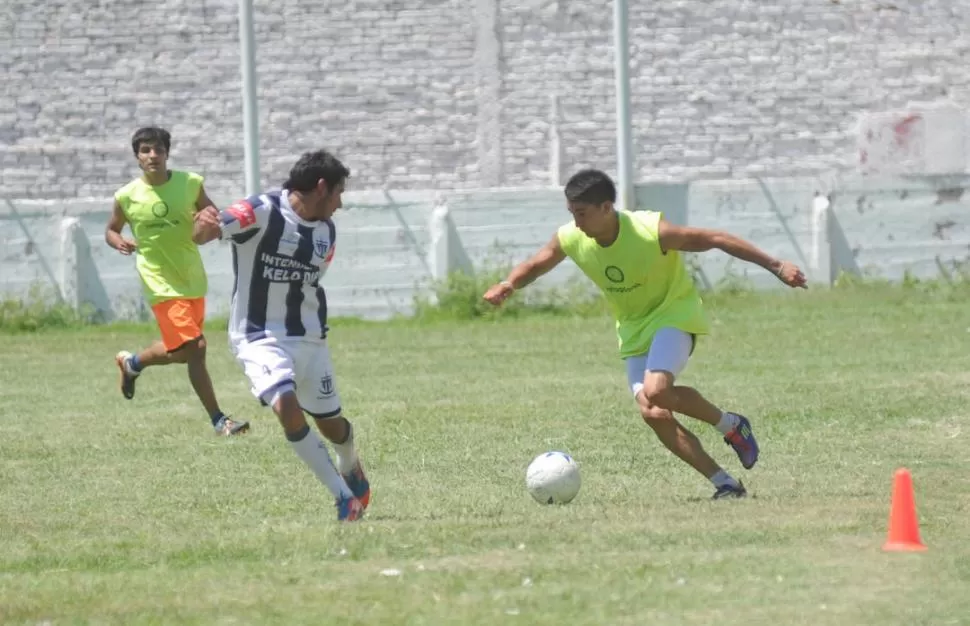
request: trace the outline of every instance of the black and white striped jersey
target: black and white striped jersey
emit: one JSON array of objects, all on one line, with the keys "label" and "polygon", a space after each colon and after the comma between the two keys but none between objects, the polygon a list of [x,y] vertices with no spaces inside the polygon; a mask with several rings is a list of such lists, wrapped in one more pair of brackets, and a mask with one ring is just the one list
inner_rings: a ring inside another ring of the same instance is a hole
[{"label": "black and white striped jersey", "polygon": [[231,239],[234,277],[229,331],[230,343],[237,345],[271,337],[325,340],[327,329],[327,304],[325,292],[320,282],[333,258],[336,233],[332,220],[309,222],[297,215],[289,204],[287,189],[270,191],[235,202],[221,213],[221,237]]}]

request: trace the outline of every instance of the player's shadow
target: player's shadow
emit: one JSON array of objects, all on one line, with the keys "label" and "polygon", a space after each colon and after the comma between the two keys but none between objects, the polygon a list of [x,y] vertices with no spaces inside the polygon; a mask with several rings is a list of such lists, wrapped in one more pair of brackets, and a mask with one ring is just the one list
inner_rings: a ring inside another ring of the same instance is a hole
[{"label": "player's shadow", "polygon": [[[708,503],[719,502],[714,500],[709,496],[705,497],[699,496],[691,496],[685,499],[687,503]],[[726,498],[725,500],[731,501],[732,500],[754,500],[758,499],[758,495],[754,493],[748,492],[747,496],[743,498]]]}]

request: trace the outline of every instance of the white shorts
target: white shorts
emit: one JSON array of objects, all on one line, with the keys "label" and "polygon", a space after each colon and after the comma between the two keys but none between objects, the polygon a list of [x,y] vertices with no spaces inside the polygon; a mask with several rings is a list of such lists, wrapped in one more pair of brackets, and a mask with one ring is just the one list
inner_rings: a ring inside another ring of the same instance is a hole
[{"label": "white shorts", "polygon": [[661,329],[655,334],[647,353],[625,358],[628,383],[631,391],[635,397],[643,387],[645,376],[648,371],[667,371],[676,378],[686,366],[694,346],[694,336],[678,329],[667,327]]},{"label": "white shorts", "polygon": [[315,418],[322,419],[338,416],[341,411],[329,349],[325,341],[281,340],[271,337],[254,342],[233,345],[232,349],[237,361],[242,367],[251,384],[252,392],[264,405],[273,406],[281,395],[287,391],[295,391],[301,408]]}]

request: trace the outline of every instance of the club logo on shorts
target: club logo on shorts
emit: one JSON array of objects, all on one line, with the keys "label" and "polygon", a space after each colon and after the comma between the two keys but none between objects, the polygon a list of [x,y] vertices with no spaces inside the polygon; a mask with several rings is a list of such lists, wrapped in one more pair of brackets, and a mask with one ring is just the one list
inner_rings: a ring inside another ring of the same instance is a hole
[{"label": "club logo on shorts", "polygon": [[152,213],[155,217],[159,218],[163,218],[167,216],[169,212],[169,208],[164,201],[160,201],[153,204],[151,208]]},{"label": "club logo on shorts", "polygon": [[319,392],[323,398],[332,396],[334,392],[334,388],[332,376],[329,374],[321,378]]},{"label": "club logo on shorts", "polygon": [[614,283],[621,283],[625,280],[625,276],[623,272],[620,268],[616,266],[610,265],[605,268],[605,275],[607,279]]}]

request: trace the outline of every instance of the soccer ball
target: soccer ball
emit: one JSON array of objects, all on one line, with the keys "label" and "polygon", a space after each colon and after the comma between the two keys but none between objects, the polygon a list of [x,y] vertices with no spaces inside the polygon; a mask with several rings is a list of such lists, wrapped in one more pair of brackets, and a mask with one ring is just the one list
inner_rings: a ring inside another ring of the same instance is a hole
[{"label": "soccer ball", "polygon": [[550,451],[537,456],[528,466],[526,474],[526,486],[531,496],[538,502],[542,504],[565,504],[573,500],[579,492],[581,482],[579,466],[567,453],[556,451]]}]

